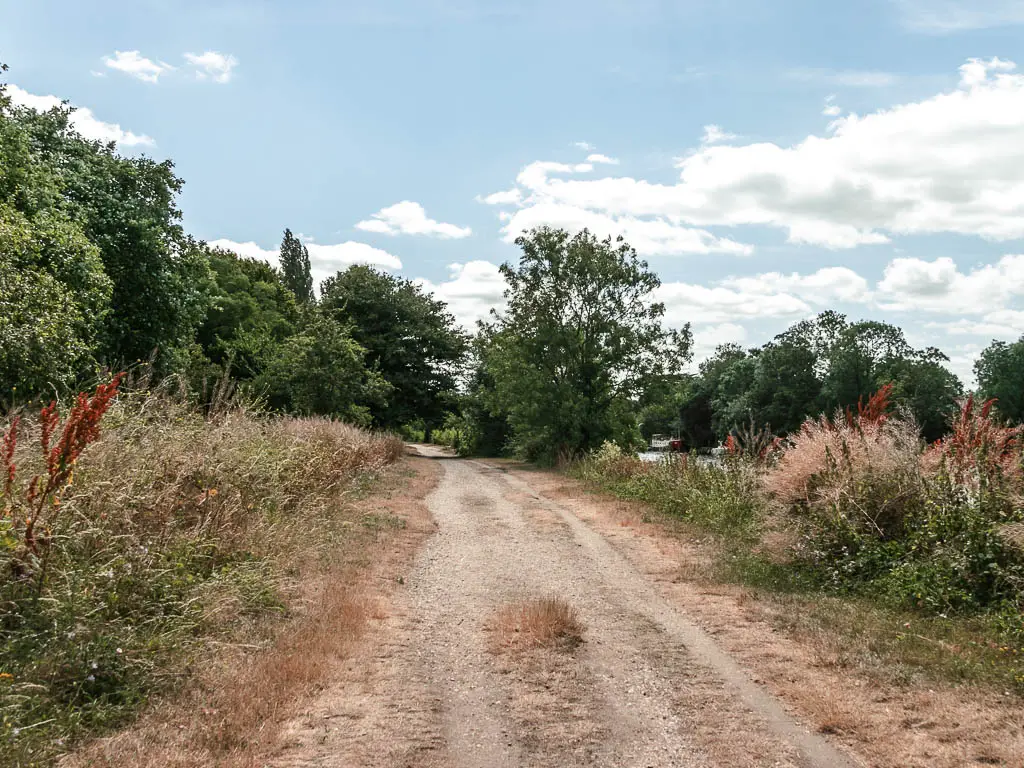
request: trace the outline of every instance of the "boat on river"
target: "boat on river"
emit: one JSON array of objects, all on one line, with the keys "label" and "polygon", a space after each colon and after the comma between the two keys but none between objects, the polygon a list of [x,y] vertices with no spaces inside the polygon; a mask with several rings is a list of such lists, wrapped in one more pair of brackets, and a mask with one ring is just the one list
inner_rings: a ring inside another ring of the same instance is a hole
[{"label": "boat on river", "polygon": [[678,437],[673,437],[661,434],[656,434],[652,436],[650,443],[650,451],[679,452],[683,450],[682,440]]}]

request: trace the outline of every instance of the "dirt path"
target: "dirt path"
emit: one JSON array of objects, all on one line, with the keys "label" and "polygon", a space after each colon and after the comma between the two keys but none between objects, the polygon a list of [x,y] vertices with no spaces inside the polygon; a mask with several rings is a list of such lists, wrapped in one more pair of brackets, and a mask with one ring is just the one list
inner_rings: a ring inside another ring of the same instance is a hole
[{"label": "dirt path", "polygon": [[[439,449],[420,447],[421,453],[440,459],[445,473],[427,502],[439,528],[421,552],[403,587],[395,590],[380,626],[302,717],[291,724],[287,746],[273,763],[281,766],[455,766],[460,768],[510,766],[803,766],[843,768],[860,764],[788,715],[782,705],[753,680],[699,626],[662,597],[658,589],[602,536],[568,509],[535,493],[526,481],[479,462],[446,458]],[[493,653],[487,625],[502,605],[522,597],[562,597],[576,609],[585,628],[585,643],[572,652],[538,650],[513,657]]]}]

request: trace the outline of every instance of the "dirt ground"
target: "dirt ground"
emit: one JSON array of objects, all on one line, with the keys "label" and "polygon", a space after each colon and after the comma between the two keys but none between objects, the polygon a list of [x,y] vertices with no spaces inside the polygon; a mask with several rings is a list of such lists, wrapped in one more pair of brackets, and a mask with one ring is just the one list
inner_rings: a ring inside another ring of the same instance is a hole
[{"label": "dirt ground", "polygon": [[[1024,766],[1024,718],[1017,698],[979,690],[883,684],[842,663],[843,637],[781,631],[775,606],[707,577],[711,547],[644,520],[642,506],[598,495],[557,473],[531,470],[510,462],[455,459],[439,448],[418,445],[420,456],[405,463],[406,479],[359,502],[357,512],[373,519],[401,521],[318,588],[303,616],[272,649],[217,669],[191,698],[156,709],[131,729],[81,750],[66,765],[168,766],[394,768],[753,766],[944,768],[975,765]],[[545,648],[509,641],[508,615],[535,601],[564,604],[577,622],[574,642]],[[211,691],[234,713],[234,747],[219,743],[225,727],[210,728],[208,709]],[[303,683],[293,684],[288,669],[306,669]]]},{"label": "dirt ground", "polygon": [[[805,722],[754,673],[723,648],[692,612],[664,589],[666,581],[640,561],[646,554],[609,536],[626,528],[582,496],[567,504],[564,484],[540,493],[537,483],[552,483],[552,476],[448,457],[439,448],[419,448],[443,466],[443,477],[426,501],[438,531],[425,543],[403,584],[389,593],[380,620],[304,712],[285,727],[282,748],[269,763],[275,766],[460,766],[808,766],[837,768],[869,764],[812,722]],[[584,628],[584,642],[571,648],[497,653],[489,637],[494,616],[509,602],[532,597],[558,597],[571,604]],[[650,545],[657,554],[658,539],[649,536]],[[663,566],[672,554],[659,554]]]}]

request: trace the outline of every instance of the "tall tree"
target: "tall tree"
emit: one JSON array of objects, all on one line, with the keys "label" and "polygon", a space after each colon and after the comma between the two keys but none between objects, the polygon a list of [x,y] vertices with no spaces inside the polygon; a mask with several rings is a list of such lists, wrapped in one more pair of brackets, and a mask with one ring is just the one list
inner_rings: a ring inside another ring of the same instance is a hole
[{"label": "tall tree", "polygon": [[[98,356],[115,365],[147,357],[156,350],[158,367],[167,372],[182,362],[208,306],[210,279],[206,261],[182,231],[176,199],[182,185],[170,161],[157,162],[146,157],[128,158],[117,155],[114,145],[84,140],[70,124],[71,108],[59,107],[42,113],[3,105],[3,122],[10,121],[26,139],[10,141],[16,174],[0,181],[0,187],[14,186],[12,203],[27,216],[59,212],[72,218],[90,243],[98,249],[103,268],[111,282],[110,310],[104,317]],[[49,181],[27,187],[18,184],[25,171],[41,179],[40,167]]]},{"label": "tall tree", "polygon": [[230,359],[231,376],[244,381],[254,378],[277,352],[281,343],[296,332],[300,314],[293,293],[284,286],[280,273],[263,260],[245,258],[221,249],[207,249],[207,256],[215,282],[211,306],[206,318],[197,333],[197,340],[205,356],[222,371]]},{"label": "tall tree", "polygon": [[651,301],[651,293],[661,284],[657,277],[622,238],[599,240],[586,230],[574,236],[563,230],[540,228],[516,239],[522,253],[518,266],[503,264],[501,271],[507,282],[507,310],[485,328],[484,363],[494,381],[495,406],[508,414],[516,448],[529,458],[546,460],[575,455],[599,446],[605,440],[631,441],[639,437],[634,414],[637,402],[657,378],[680,373],[690,354],[691,337],[688,326],[677,332],[662,328],[663,304]]},{"label": "tall tree", "polygon": [[286,228],[280,250],[280,262],[285,286],[290,289],[300,304],[309,304],[314,299],[310,260],[307,247],[297,238],[292,235],[291,230]]},{"label": "tall tree", "polygon": [[453,406],[457,380],[467,349],[468,339],[449,312],[445,303],[435,299],[411,281],[395,277],[366,266],[356,265],[325,280],[321,286],[321,307],[349,326],[354,339],[366,350],[366,364],[379,372],[392,388],[387,403],[371,405],[374,422],[382,427],[395,427],[421,418],[429,429],[442,423],[446,412]]}]

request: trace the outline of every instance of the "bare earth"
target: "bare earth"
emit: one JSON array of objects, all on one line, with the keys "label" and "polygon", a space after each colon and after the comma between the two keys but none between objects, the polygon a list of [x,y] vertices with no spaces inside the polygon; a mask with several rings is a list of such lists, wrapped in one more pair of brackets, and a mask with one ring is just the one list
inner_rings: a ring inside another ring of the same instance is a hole
[{"label": "bare earth", "polygon": [[[536,493],[526,474],[510,473],[480,462],[448,458],[439,448],[419,447],[420,453],[440,459],[445,474],[426,501],[439,529],[423,546],[410,572],[387,596],[380,620],[304,713],[286,726],[284,742],[272,766],[446,766],[491,768],[501,766],[812,766],[843,768],[867,764],[795,716],[719,644],[605,533],[568,506]],[[584,627],[584,643],[572,650],[535,649],[513,654],[495,652],[490,622],[504,604],[525,597],[560,597],[573,605]]]}]

